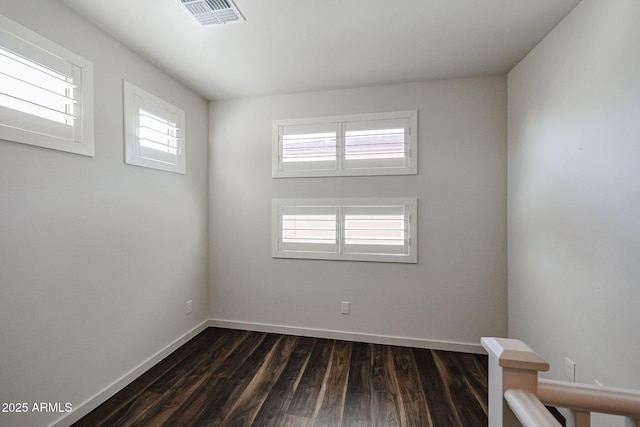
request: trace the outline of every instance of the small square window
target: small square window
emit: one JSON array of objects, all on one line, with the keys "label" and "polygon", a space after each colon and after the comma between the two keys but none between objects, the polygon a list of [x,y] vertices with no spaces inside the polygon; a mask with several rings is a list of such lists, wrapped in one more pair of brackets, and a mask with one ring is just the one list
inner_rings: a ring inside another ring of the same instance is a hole
[{"label": "small square window", "polygon": [[125,163],[140,166],[185,174],[185,115],[184,111],[139,88],[124,80],[124,89]]}]

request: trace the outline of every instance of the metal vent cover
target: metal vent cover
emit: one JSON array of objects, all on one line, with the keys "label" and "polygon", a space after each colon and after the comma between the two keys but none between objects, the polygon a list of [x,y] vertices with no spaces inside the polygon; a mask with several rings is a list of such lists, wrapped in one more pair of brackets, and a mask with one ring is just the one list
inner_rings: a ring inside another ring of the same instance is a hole
[{"label": "metal vent cover", "polygon": [[234,3],[230,0],[179,0],[182,4],[191,15],[202,25],[214,25],[244,22],[245,19]]}]

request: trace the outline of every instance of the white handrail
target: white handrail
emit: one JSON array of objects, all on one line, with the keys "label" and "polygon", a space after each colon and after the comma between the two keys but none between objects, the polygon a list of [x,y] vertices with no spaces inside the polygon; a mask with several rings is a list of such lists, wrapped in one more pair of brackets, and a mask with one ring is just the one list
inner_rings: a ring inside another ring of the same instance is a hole
[{"label": "white handrail", "polygon": [[572,414],[571,425],[585,427],[590,426],[590,414],[594,412],[615,415],[625,417],[626,426],[640,427],[640,391],[539,379],[538,372],[549,370],[549,364],[521,341],[512,339],[484,337],[481,341],[489,356],[489,427],[516,427],[522,425],[526,427],[557,426],[557,422],[549,420],[550,414],[543,404],[569,409]]},{"label": "white handrail", "polygon": [[505,392],[504,396],[509,406],[520,422],[523,427],[561,427],[561,425],[551,414],[545,407],[533,392],[519,389],[510,389]]},{"label": "white handrail", "polygon": [[537,396],[543,403],[563,408],[586,412],[595,412],[622,416],[640,420],[640,391],[598,386],[543,379],[539,378]]}]

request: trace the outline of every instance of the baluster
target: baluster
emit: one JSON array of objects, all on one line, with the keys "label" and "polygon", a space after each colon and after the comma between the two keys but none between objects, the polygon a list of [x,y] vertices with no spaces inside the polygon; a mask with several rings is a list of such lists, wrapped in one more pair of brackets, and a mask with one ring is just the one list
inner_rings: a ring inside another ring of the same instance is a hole
[{"label": "baluster", "polygon": [[591,427],[591,413],[589,412],[580,411],[571,409],[570,414],[566,421],[566,427]]},{"label": "baluster", "polygon": [[625,417],[625,427],[640,427],[640,418],[638,419],[633,419],[629,417]]}]

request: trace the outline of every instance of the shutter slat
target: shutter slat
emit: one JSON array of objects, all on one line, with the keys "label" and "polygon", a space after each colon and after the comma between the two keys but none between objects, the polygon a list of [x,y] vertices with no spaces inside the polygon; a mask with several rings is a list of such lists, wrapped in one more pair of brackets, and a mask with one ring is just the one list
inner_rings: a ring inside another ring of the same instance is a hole
[{"label": "shutter slat", "polygon": [[180,148],[155,141],[144,138],[139,138],[140,144],[141,147],[145,147],[154,150],[175,155],[179,155],[181,151]]},{"label": "shutter slat", "polygon": [[73,90],[76,86],[67,81],[68,77],[8,50],[0,48],[0,105],[13,109],[17,111],[64,124],[74,126],[69,122],[78,118],[73,112],[76,101],[73,97]]},{"label": "shutter slat", "polygon": [[[52,108],[33,102],[20,98],[6,94],[0,92],[0,99],[4,98],[11,100],[15,102],[27,104],[31,106],[45,111],[52,115],[56,116],[63,120],[76,120],[77,116]],[[41,117],[48,118],[44,113]],[[13,108],[21,111],[25,111],[18,108]],[[5,104],[0,103],[1,106]]]},{"label": "shutter slat", "polygon": [[350,160],[360,161],[365,160],[375,160],[394,159],[401,158],[406,156],[409,148],[405,138],[406,130],[393,128],[394,129],[383,129],[356,131],[350,131],[346,132],[346,136],[345,159]]},{"label": "shutter slat", "polygon": [[287,135],[283,136],[282,143],[282,161],[286,163],[289,162],[314,162],[335,160],[337,153],[337,142],[335,133],[330,132],[328,133],[298,134]]},{"label": "shutter slat", "polygon": [[179,138],[175,136],[164,133],[163,132],[151,127],[145,126],[139,126],[139,129],[144,129],[152,132],[160,137],[172,140],[173,141],[177,141]]},{"label": "shutter slat", "polygon": [[0,74],[17,82],[23,83],[30,86],[35,88],[46,92],[57,98],[70,104],[75,104],[77,101],[70,97],[54,91],[50,89],[34,83],[17,77],[13,75],[0,71]]},{"label": "shutter slat", "polygon": [[336,216],[332,214],[320,214],[312,213],[310,214],[284,214],[281,218],[281,243],[336,245]]},{"label": "shutter slat", "polygon": [[[136,135],[139,141],[141,146],[154,150],[170,154],[176,156],[180,155],[181,151],[177,145],[180,139],[178,135],[180,128],[173,122],[150,112],[140,107],[138,111],[138,123],[136,131]],[[142,124],[143,121],[148,124]]]},{"label": "shutter slat", "polygon": [[151,120],[155,123],[158,123],[162,129],[166,129],[175,131],[179,131],[180,129],[175,123],[157,116],[153,114],[142,109],[140,109],[139,114],[140,117],[144,117]]},{"label": "shutter slat", "polygon": [[0,49],[0,56],[9,61],[20,66],[27,67],[35,72],[45,75],[49,78],[52,78],[57,80],[59,84],[63,85],[70,89],[77,86],[69,82],[69,77],[65,76],[58,72],[42,65],[34,62],[22,56],[1,48]]},{"label": "shutter slat", "polygon": [[[381,207],[359,207],[358,209],[362,211],[369,209],[372,213],[345,214],[344,220],[345,236],[345,245],[368,245],[374,247],[380,247],[375,252],[383,253],[387,251],[382,247],[395,246],[407,246],[408,226],[404,213],[395,214],[381,213],[376,213]],[[402,207],[390,208],[397,209],[404,211]]]}]

